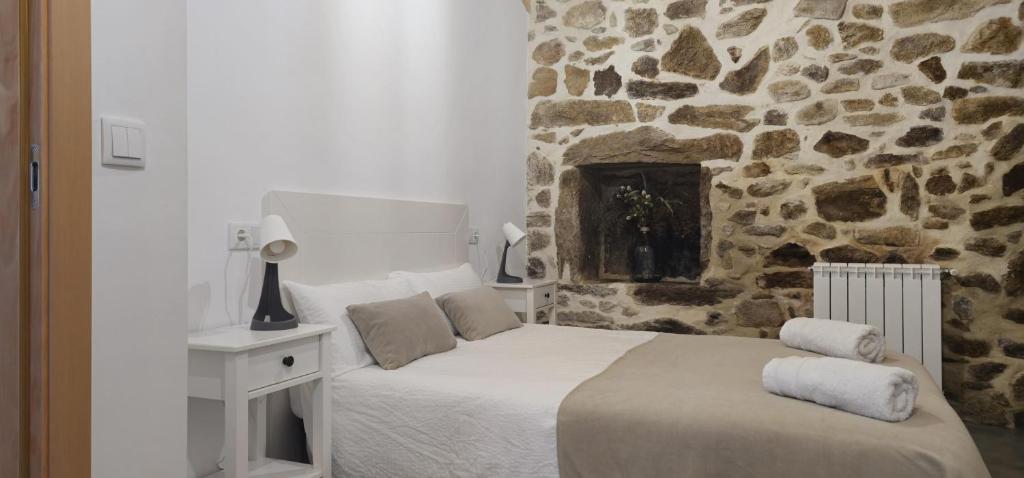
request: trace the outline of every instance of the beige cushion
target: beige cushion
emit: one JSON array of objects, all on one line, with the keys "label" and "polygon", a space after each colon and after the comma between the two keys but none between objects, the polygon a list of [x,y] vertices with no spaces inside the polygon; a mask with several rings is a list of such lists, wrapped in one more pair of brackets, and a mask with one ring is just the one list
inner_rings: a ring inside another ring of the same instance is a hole
[{"label": "beige cushion", "polygon": [[356,327],[370,352],[381,367],[387,370],[397,369],[421,357],[447,351],[456,347],[456,340],[443,316],[439,312],[428,293],[424,292],[407,298],[365,304],[349,305],[347,311],[350,319]]},{"label": "beige cushion", "polygon": [[458,332],[467,340],[471,341],[485,338],[497,333],[516,328],[522,327],[522,323],[513,311],[509,308],[500,294],[489,286],[464,291],[454,292],[446,294],[437,299],[437,303],[445,312]]}]

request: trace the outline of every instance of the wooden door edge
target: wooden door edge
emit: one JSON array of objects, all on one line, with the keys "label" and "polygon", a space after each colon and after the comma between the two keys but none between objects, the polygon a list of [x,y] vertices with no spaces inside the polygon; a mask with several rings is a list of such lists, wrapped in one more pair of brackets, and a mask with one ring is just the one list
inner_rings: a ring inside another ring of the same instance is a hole
[{"label": "wooden door edge", "polygon": [[40,208],[31,211],[30,303],[29,470],[32,478],[88,477],[91,471],[91,240],[92,120],[90,4],[89,0],[25,0],[29,7],[31,83],[29,122],[32,131],[31,141],[41,146],[42,193]]},{"label": "wooden door edge", "polygon": [[[28,216],[27,271],[25,276],[28,311],[28,402],[28,476],[32,478],[48,477],[48,412],[47,387],[48,367],[47,286],[46,237],[47,233],[46,212],[48,208],[47,195],[41,192],[38,207],[30,210]],[[47,93],[47,4],[46,0],[23,0],[26,18],[24,37],[26,41],[27,58],[26,65],[27,108],[26,119],[28,143],[39,145],[40,151],[38,159],[42,165],[40,182],[45,191],[47,156]]]},{"label": "wooden door edge", "polygon": [[[48,477],[48,403],[47,399],[48,355],[47,300],[46,225],[47,195],[41,193],[39,206],[29,213],[28,272],[25,277],[28,290],[29,347],[27,351],[29,363],[28,396],[29,401],[28,418],[28,475],[32,478]],[[27,11],[27,19],[25,36],[28,50],[27,75],[28,98],[27,127],[30,143],[40,145],[39,159],[43,166],[40,182],[45,189],[47,146],[47,66],[47,3],[43,0],[25,0],[24,4]]]},{"label": "wooden door edge", "polygon": [[48,168],[47,266],[48,358],[48,477],[53,478],[86,477],[91,470],[91,409],[92,205],[92,166],[91,9],[89,0],[48,0],[47,90]]},{"label": "wooden door edge", "polygon": [[[19,344],[20,348],[19,379],[20,398],[19,403],[19,453],[18,474],[19,478],[27,478],[31,469],[31,427],[32,423],[31,368],[32,349],[31,320],[31,290],[30,285],[31,263],[31,205],[27,191],[21,190],[20,206],[19,255]],[[19,110],[20,156],[22,185],[27,181],[32,140],[31,135],[31,63],[32,55],[30,45],[30,0],[18,0],[19,8],[19,93],[20,101]]]}]

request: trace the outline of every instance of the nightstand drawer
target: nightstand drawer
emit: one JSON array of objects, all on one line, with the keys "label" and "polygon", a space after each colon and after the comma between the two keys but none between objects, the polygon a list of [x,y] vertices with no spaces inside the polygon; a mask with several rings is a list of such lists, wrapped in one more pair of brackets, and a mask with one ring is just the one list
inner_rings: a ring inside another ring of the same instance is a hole
[{"label": "nightstand drawer", "polygon": [[247,384],[250,391],[319,371],[319,335],[298,340],[272,345],[251,351],[249,357]]},{"label": "nightstand drawer", "polygon": [[541,308],[553,304],[555,299],[555,284],[544,285],[533,289],[534,297],[534,303],[536,308]]}]

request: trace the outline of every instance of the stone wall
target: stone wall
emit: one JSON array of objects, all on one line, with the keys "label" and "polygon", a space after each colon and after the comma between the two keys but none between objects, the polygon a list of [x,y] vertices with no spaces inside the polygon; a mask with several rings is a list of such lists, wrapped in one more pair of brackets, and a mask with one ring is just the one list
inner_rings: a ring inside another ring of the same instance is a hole
[{"label": "stone wall", "polygon": [[[1024,7],[1019,0],[623,0],[538,0],[532,5],[529,56],[531,64],[528,183],[529,275],[560,280],[558,323],[593,327],[776,338],[784,320],[811,313],[811,279],[806,267],[815,261],[936,263],[959,270],[960,277],[943,280],[944,390],[967,420],[998,425],[1024,427],[1024,165],[1024,54],[1020,48]],[[579,162],[629,158],[638,163],[699,163],[710,180],[708,262],[699,284],[595,283],[573,276],[573,264],[593,259],[574,253],[571,245],[579,239],[573,216],[579,198],[568,192],[581,174],[566,158]]]}]

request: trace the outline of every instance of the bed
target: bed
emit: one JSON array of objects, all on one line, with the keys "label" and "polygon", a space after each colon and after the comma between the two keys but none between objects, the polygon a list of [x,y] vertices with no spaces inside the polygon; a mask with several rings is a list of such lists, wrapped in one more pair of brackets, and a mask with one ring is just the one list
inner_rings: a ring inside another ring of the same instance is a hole
[{"label": "bed", "polygon": [[630,349],[652,338],[654,334],[529,325],[475,342],[462,341],[450,352],[426,357],[395,371],[385,371],[373,365],[335,377],[333,384],[334,441],[333,448],[335,476],[538,476],[558,476],[555,435],[556,416],[560,402],[581,382],[597,374]]},{"label": "bed", "polygon": [[[973,440],[920,363],[898,353],[885,363],[906,368],[917,375],[921,383],[915,415],[903,423],[889,423],[767,393],[761,388],[760,371],[769,358],[815,354],[787,348],[773,340],[582,329],[544,325],[529,325],[474,342],[459,341],[455,350],[425,357],[397,370],[386,371],[375,365],[337,372],[332,381],[333,476],[341,477],[402,477],[463,476],[512,477],[694,476],[699,477],[774,476],[924,476],[989,477]],[[283,277],[314,284],[382,277],[390,270],[416,268],[425,270],[464,262],[466,215],[463,206],[274,192],[264,200],[264,213],[283,215],[308,257],[282,267]],[[368,222],[336,220],[333,214],[361,214]],[[368,221],[369,217],[391,215],[404,220]],[[392,248],[418,246],[414,255]],[[374,224],[372,233],[363,232],[369,222]],[[368,260],[367,248],[378,255]]]},{"label": "bed", "polygon": [[[901,477],[918,476],[987,477],[979,454],[962,423],[929,378],[923,381],[914,416],[903,423],[887,423],[809,403],[768,394],[760,386],[761,367],[772,357],[816,354],[785,348],[778,341],[729,337],[683,336],[537,325],[530,325],[475,342],[460,342],[454,351],[424,358],[393,372],[370,366],[334,377],[332,463],[337,477],[507,476],[770,476],[839,477],[846,476]],[[900,354],[886,361],[928,377],[921,364]],[[659,339],[680,353],[669,355],[643,348]],[[578,421],[570,439],[557,440],[564,420]],[[619,385],[620,390],[607,393],[607,386]],[[628,375],[615,374],[613,364]]]}]

